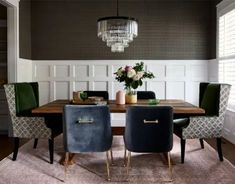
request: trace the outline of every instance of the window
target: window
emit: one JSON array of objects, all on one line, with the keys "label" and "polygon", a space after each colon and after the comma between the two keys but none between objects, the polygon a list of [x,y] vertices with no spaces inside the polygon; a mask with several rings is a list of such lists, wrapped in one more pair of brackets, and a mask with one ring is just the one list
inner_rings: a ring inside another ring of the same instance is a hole
[{"label": "window", "polygon": [[220,16],[219,15],[218,26],[219,29],[218,34],[218,42],[219,46],[218,49],[219,69],[219,82],[221,82],[228,83],[232,85],[232,89],[231,89],[228,107],[234,110],[235,110],[235,8],[228,12]]}]

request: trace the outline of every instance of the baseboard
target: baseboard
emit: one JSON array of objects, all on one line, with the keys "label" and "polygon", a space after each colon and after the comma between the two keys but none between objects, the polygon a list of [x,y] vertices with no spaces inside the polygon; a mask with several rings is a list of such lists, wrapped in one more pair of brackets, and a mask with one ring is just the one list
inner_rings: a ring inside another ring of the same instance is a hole
[{"label": "baseboard", "polygon": [[0,135],[8,135],[8,131],[6,130],[0,130]]}]

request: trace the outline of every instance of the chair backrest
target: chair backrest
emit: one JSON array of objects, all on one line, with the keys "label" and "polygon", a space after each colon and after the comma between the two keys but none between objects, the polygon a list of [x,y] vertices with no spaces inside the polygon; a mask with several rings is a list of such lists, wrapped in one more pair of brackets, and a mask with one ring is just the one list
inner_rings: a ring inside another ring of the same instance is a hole
[{"label": "chair backrest", "polygon": [[[214,110],[215,114],[213,114],[213,111],[209,111],[211,114],[208,115],[208,112],[206,111],[207,115],[205,116],[200,116],[190,117],[190,124],[185,128],[183,128],[182,137],[183,139],[194,138],[206,138],[221,137],[224,123],[225,114],[229,97],[229,96],[231,85],[227,84],[211,83],[213,84],[208,84],[206,88],[205,89],[205,95],[203,96],[202,101],[201,107],[203,107],[203,100],[207,101],[207,98],[212,98],[208,101],[215,106],[217,107],[211,110]],[[207,91],[207,88],[216,89],[211,95],[210,90]],[[219,95],[218,92],[218,88],[219,90]],[[216,104],[219,102],[219,105]],[[214,100],[215,102],[212,101]]]},{"label": "chair backrest", "polygon": [[220,84],[220,94],[219,109],[219,115],[220,117],[224,117],[224,116],[226,112],[228,102],[229,98],[230,91],[231,87],[231,85],[227,84]]},{"label": "chair backrest", "polygon": [[27,116],[31,115],[31,110],[34,108],[38,107],[39,103],[39,98],[38,83],[36,82],[32,82],[28,83],[15,83],[14,85],[15,89],[15,93],[16,111],[17,116]]},{"label": "chair backrest", "polygon": [[31,83],[23,83],[5,84],[4,87],[8,104],[11,117],[12,115],[17,116],[30,115],[32,109],[38,107],[39,99],[38,87],[38,83],[35,82]]},{"label": "chair backrest", "polygon": [[112,135],[110,119],[110,114],[108,106],[84,105],[65,105],[64,110],[64,119],[63,123],[64,131],[64,148],[66,152],[76,153],[79,152],[101,152],[109,150],[111,148],[112,140]]},{"label": "chair backrest", "polygon": [[31,117],[31,109],[37,107],[38,105],[38,84],[34,82],[35,83],[25,83],[5,84],[4,87],[5,91],[9,110],[10,116],[9,126],[8,133],[9,131],[9,136],[14,137],[30,138],[35,137],[48,137],[50,136],[50,132],[49,130],[44,123],[44,118],[36,117]]},{"label": "chair backrest", "polygon": [[152,107],[146,106],[131,106],[133,107],[128,107],[126,117],[126,126],[125,130],[124,139],[126,147],[129,151],[138,152],[167,152],[172,149],[173,141],[173,111],[172,107],[168,106],[156,106]]},{"label": "chair backrest", "polygon": [[152,91],[137,91],[137,99],[155,99],[156,97],[155,93]]},{"label": "chair backrest", "polygon": [[109,100],[109,95],[108,91],[83,91],[86,92],[88,97],[92,96],[96,96],[103,97],[105,101],[106,100]]},{"label": "chair backrest", "polygon": [[225,112],[228,101],[230,88],[230,85],[226,84],[214,83],[200,83],[199,102],[199,106],[205,110],[205,114],[208,116],[220,116]]}]

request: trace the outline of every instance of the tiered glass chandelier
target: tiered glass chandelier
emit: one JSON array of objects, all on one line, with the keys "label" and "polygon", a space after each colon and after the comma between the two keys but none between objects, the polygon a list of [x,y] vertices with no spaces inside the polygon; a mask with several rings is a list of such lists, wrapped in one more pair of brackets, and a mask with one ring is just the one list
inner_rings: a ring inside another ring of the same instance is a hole
[{"label": "tiered glass chandelier", "polygon": [[133,41],[133,38],[137,37],[138,33],[138,23],[137,19],[129,17],[123,16],[119,16],[118,7],[118,0],[117,1],[117,16],[105,17],[98,19],[98,37],[102,39],[102,41],[106,42],[108,47],[111,47],[111,52],[124,52],[124,48],[128,47],[129,43]]}]

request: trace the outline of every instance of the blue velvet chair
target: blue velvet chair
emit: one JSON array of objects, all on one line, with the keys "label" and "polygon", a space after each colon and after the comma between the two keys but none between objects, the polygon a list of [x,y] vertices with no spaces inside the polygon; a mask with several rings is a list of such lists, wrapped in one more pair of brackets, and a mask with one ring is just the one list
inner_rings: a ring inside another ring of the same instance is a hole
[{"label": "blue velvet chair", "polygon": [[[127,159],[127,179],[129,174],[129,169],[131,154],[131,152],[135,152],[144,153],[148,152],[157,153],[168,153],[168,160],[170,175],[171,180],[172,178],[172,170],[170,158],[170,151],[172,150],[173,142],[173,111],[172,107],[168,106],[156,106],[152,107],[148,106],[132,106],[128,107],[126,115],[126,126],[124,136],[125,148],[124,161],[126,166],[126,159]],[[128,151],[128,159],[126,156],[126,148]]]},{"label": "blue velvet chair", "polygon": [[36,148],[38,140],[43,138],[48,139],[49,145],[50,163],[53,164],[53,157],[54,137],[60,133],[49,128],[46,125],[43,117],[33,117],[33,114],[31,112],[32,109],[38,107],[39,103],[39,97],[38,82],[33,82],[27,83],[25,82],[23,83],[5,84],[4,87],[8,104],[9,111],[10,115],[9,130],[9,137],[14,137],[14,148],[12,161],[16,161],[18,152],[20,138],[35,139],[34,146]]},{"label": "blue velvet chair", "polygon": [[103,97],[105,101],[106,100],[109,100],[109,95],[108,91],[85,91],[84,90],[85,94],[86,92],[88,97],[92,96],[96,96]]},{"label": "blue velvet chair", "polygon": [[152,91],[137,91],[137,99],[156,99],[156,96],[154,92]]},{"label": "blue velvet chair", "polygon": [[220,161],[223,161],[223,157],[221,145],[222,130],[223,128],[225,114],[228,101],[229,97],[229,94],[231,86],[227,84],[211,83],[200,83],[199,90],[199,106],[205,110],[205,116],[197,116],[184,119],[174,119],[174,132],[181,140],[181,163],[184,163],[186,139],[200,139],[201,148],[205,148],[204,147],[203,139],[208,138],[216,138],[217,142],[217,146],[218,154]]},{"label": "blue velvet chair", "polygon": [[[68,171],[67,170],[69,155],[69,153],[96,152],[106,152],[107,161],[106,159],[108,179],[109,181],[110,179],[109,162],[109,158],[112,141],[112,134],[109,109],[107,106],[85,105],[66,105],[64,108],[64,119],[63,123],[64,135],[64,148],[66,153],[65,160],[65,171]],[[67,173],[65,172],[65,177]]]}]

